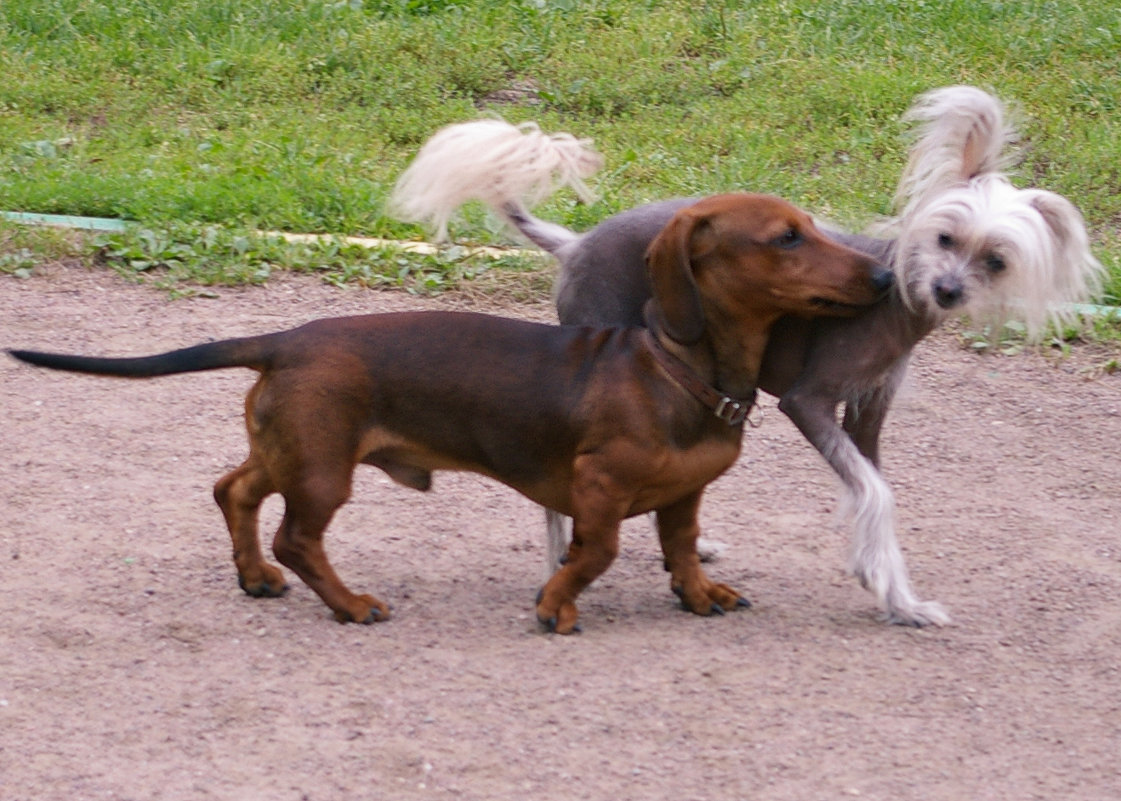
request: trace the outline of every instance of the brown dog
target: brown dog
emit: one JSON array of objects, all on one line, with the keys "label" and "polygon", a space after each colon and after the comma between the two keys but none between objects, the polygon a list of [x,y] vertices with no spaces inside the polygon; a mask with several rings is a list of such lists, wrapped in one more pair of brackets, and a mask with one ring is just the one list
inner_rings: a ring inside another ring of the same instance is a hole
[{"label": "brown dog", "polygon": [[577,625],[576,597],[614,560],[622,519],[654,510],[671,585],[687,609],[703,615],[748,604],[735,591],[706,577],[695,552],[698,506],[704,487],[733,464],[739,452],[743,418],[750,407],[768,328],[782,313],[843,315],[877,300],[890,283],[890,275],[869,258],[823,238],[806,214],[775,197],[742,194],[710,197],[679,212],[649,248],[648,262],[655,293],[647,312],[652,330],[558,327],[469,313],[421,312],[324,319],[290,331],[204,344],[156,356],[112,359],[12,351],[12,356],[42,367],[139,378],[242,365],[262,374],[246,398],[250,457],[215,485],[215,496],[229,527],[241,587],[253,596],[278,596],[286,590],[283,573],[264,559],[257,534],[258,507],[268,494],[280,492],[286,508],[272,551],[322,598],[339,621],[373,622],[389,618],[389,607],[373,596],[353,594],[338,578],[323,552],[323,534],[334,512],[347,500],[356,463],[375,465],[403,485],[426,491],[436,469],[470,470],[495,478],[543,505],[574,518],[574,535],[566,563],[541,590],[536,609],[539,620],[563,634]]}]

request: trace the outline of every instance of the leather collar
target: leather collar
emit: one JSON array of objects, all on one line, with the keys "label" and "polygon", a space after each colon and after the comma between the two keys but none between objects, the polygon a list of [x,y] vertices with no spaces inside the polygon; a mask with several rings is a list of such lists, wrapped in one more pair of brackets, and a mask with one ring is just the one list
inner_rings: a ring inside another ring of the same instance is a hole
[{"label": "leather collar", "polygon": [[644,329],[643,334],[646,344],[661,367],[682,387],[713,412],[715,416],[731,426],[742,425],[755,404],[757,394],[754,389],[747,399],[733,399],[713,387],[703,379],[688,365],[664,349],[649,329]]}]

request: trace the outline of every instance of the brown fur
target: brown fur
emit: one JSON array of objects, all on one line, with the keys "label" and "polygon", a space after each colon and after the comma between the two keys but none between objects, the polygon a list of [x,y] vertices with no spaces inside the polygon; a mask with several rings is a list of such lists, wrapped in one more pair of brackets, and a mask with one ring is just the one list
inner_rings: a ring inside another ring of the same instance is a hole
[{"label": "brown fur", "polygon": [[[14,352],[17,358],[53,368],[138,377],[232,366],[249,366],[261,372],[245,403],[250,452],[247,461],[217,482],[214,494],[229,527],[241,587],[253,596],[277,596],[286,589],[282,571],[265,560],[258,537],[258,506],[275,491],[287,502],[272,552],[322,598],[339,621],[373,622],[389,618],[389,607],[375,596],[354,594],[338,578],[324,553],[323,536],[329,520],[350,494],[353,471],[359,462],[377,466],[401,484],[425,491],[437,469],[467,470],[493,477],[549,508],[574,518],[574,535],[566,563],[543,587],[537,605],[538,619],[562,634],[577,628],[576,596],[609,566],[617,553],[620,522],[630,516],[655,510],[671,586],[687,608],[702,615],[746,604],[736,591],[708,579],[696,558],[697,510],[704,487],[728,468],[739,454],[742,429],[718,419],[660,369],[640,329],[557,327],[468,313],[420,312],[319,320],[290,331],[201,345],[157,357],[106,359]],[[701,201],[679,212],[650,247],[648,259],[655,295],[647,314],[660,344],[724,394],[746,398],[753,392],[769,327],[781,314],[842,314],[875,301],[885,282],[872,259],[823,238],[807,216],[786,202],[762,195],[725,195]]]}]

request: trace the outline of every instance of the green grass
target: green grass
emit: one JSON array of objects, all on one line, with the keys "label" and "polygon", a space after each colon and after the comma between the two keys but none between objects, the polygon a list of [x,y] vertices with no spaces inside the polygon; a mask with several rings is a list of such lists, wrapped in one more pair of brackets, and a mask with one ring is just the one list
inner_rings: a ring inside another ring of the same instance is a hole
[{"label": "green grass", "polygon": [[[394,280],[400,256],[305,251],[258,241],[240,252],[207,241],[242,241],[256,229],[416,238],[423,233],[384,215],[386,194],[419,145],[440,126],[490,113],[594,138],[608,161],[596,184],[601,200],[585,207],[563,192],[541,209],[548,218],[582,229],[623,208],[670,196],[747,188],[780,194],[831,220],[856,228],[887,212],[905,158],[899,116],[919,92],[939,86],[966,82],[991,89],[1021,110],[1024,153],[1017,179],[1064,193],[1083,209],[1098,253],[1112,273],[1105,301],[1121,302],[1121,15],[1116,4],[1065,2],[788,1],[570,0],[3,0],[0,14],[0,209],[134,219],[158,240],[181,241],[176,278],[204,282],[262,281],[271,269],[346,268]],[[507,235],[479,209],[468,209],[454,231],[462,242],[501,243]],[[495,91],[528,86],[536,90],[514,104],[487,101]],[[98,253],[136,245],[101,242]],[[415,269],[437,275],[445,266],[434,263]]]}]

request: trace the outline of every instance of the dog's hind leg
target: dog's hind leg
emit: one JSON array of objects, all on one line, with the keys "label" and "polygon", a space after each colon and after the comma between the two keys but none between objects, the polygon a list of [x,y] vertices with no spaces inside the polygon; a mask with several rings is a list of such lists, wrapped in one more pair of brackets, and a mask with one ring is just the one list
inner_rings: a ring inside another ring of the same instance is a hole
[{"label": "dog's hind leg", "polygon": [[234,560],[238,573],[239,586],[248,594],[255,597],[279,597],[289,589],[281,571],[266,561],[261,549],[258,533],[258,515],[260,504],[274,489],[263,467],[252,454],[246,462],[220,479],[214,487],[214,497],[225,518],[232,542]]},{"label": "dog's hind leg", "polygon": [[879,436],[895,395],[906,374],[907,366],[907,358],[899,360],[883,377],[878,385],[846,400],[842,424],[843,428],[863,456],[872,462],[877,470],[880,470]]},{"label": "dog's hind leg", "polygon": [[324,532],[335,512],[349,497],[352,465],[341,466],[336,463],[333,468],[302,471],[302,477],[291,482],[283,491],[286,509],[273,543],[273,551],[279,561],[298,575],[331,609],[339,622],[357,622],[367,624],[389,619],[390,609],[385,603],[370,595],[356,595],[345,586],[328,561],[323,545]]},{"label": "dog's hind leg", "polygon": [[[947,623],[950,618],[939,603],[919,601],[913,592],[903,556],[895,536],[894,505],[892,492],[870,459],[865,457],[835,420],[835,401],[821,393],[806,392],[795,386],[780,399],[779,407],[823,456],[845,485],[848,510],[852,514],[854,530],[849,567],[863,585],[874,594],[891,623],[918,626]],[[878,427],[870,423],[863,436],[878,435]]]},{"label": "dog's hind leg", "polygon": [[737,608],[750,606],[749,602],[729,586],[711,581],[701,567],[696,545],[700,532],[697,515],[703,491],[698,491],[675,503],[657,510],[657,527],[665,561],[665,568],[671,575],[671,590],[679,597],[684,608],[699,615],[722,614]]}]

